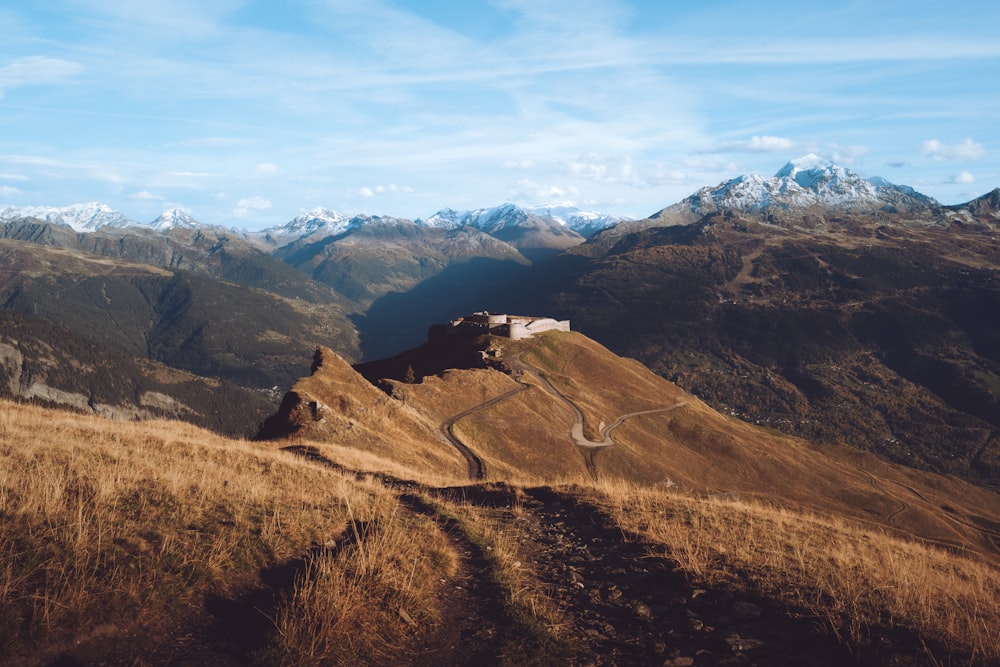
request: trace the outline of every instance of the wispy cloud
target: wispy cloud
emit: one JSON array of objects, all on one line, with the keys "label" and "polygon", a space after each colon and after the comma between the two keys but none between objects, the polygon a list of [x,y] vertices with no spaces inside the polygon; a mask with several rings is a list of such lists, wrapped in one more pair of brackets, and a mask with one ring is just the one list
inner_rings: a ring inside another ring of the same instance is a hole
[{"label": "wispy cloud", "polygon": [[787,152],[796,150],[798,146],[797,142],[790,138],[777,136],[762,135],[752,137],[748,140],[729,141],[718,144],[709,148],[703,149],[698,152],[710,153],[749,152],[753,153],[768,152]]},{"label": "wispy cloud", "polygon": [[48,85],[62,82],[80,73],[84,68],[77,63],[61,59],[42,56],[29,56],[18,59],[7,65],[0,67],[0,99],[6,90],[23,86],[31,86]]},{"label": "wispy cloud", "polygon": [[388,193],[402,193],[411,194],[416,190],[412,187],[408,186],[402,186],[395,184],[386,185],[364,186],[358,189],[354,193],[355,195],[364,198],[369,198]]},{"label": "wispy cloud", "polygon": [[255,211],[261,211],[269,209],[273,206],[271,201],[260,196],[254,196],[240,199],[237,203],[232,212],[235,217],[240,218],[245,218]]},{"label": "wispy cloud", "polygon": [[976,180],[973,174],[968,171],[963,171],[952,176],[946,180],[946,183],[955,184],[970,184],[975,182]]},{"label": "wispy cloud", "polygon": [[830,155],[834,162],[841,163],[851,164],[859,160],[869,152],[869,147],[862,145],[846,145],[848,146],[833,144],[830,148]]},{"label": "wispy cloud", "polygon": [[557,203],[571,206],[575,206],[574,200],[581,196],[580,190],[574,186],[561,185],[540,183],[530,179],[522,179],[517,182],[516,186],[509,191],[509,198],[518,201],[534,204],[544,204]]},{"label": "wispy cloud", "polygon": [[17,188],[10,186],[0,186],[0,197],[7,198],[12,198],[22,195],[22,191]]},{"label": "wispy cloud", "polygon": [[165,196],[156,194],[143,190],[127,196],[132,200],[143,201],[160,201],[165,200]]}]

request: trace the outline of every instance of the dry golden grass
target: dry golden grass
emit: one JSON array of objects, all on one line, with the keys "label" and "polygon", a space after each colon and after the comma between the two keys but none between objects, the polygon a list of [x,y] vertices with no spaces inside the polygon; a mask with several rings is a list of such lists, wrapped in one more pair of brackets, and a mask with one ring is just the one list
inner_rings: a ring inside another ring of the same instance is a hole
[{"label": "dry golden grass", "polygon": [[[257,581],[261,569],[305,557],[295,582],[272,611],[275,636],[266,657],[283,664],[331,664],[359,656],[376,663],[407,655],[415,626],[427,632],[442,616],[437,586],[457,570],[454,543],[434,521],[409,507],[372,472],[439,488],[459,484],[466,467],[436,430],[457,408],[447,397],[462,396],[461,406],[471,406],[516,387],[508,376],[488,371],[460,371],[405,387],[405,401],[397,401],[369,386],[355,392],[355,377],[343,370],[322,392],[329,437],[258,444],[226,439],[178,422],[121,423],[0,401],[0,663],[18,664],[33,648],[46,647],[53,653],[97,632],[119,637],[135,628],[166,627],[202,612],[206,593],[232,597]],[[1000,520],[998,496],[953,479],[900,469],[863,454],[816,447],[723,417],[635,363],[622,361],[579,334],[543,336],[538,360],[594,423],[683,397],[690,405],[673,413],[637,417],[615,432],[615,447],[598,455],[599,482],[592,484],[567,433],[572,418],[564,404],[534,387],[459,420],[454,430],[485,461],[488,479],[520,484],[577,484],[565,492],[592,494],[628,532],[659,546],[697,581],[744,587],[821,619],[850,643],[862,645],[870,627],[905,627],[955,655],[984,663],[1000,661],[1000,582],[995,541]],[[431,503],[485,553],[509,614],[520,623],[516,637],[558,640],[562,619],[556,598],[530,569],[532,543],[518,522],[518,507],[498,508],[452,502],[443,495]],[[334,466],[280,450],[290,445],[305,447]],[[730,500],[710,499],[707,492],[725,492]]]},{"label": "dry golden grass", "polygon": [[950,654],[966,656],[974,664],[995,664],[1000,658],[1000,569],[974,556],[958,554],[835,517],[791,511],[762,503],[725,499],[699,498],[675,492],[650,490],[617,482],[600,485],[600,503],[609,508],[620,527],[657,545],[693,579],[706,585],[732,585],[777,600],[822,620],[847,643],[863,647],[872,628],[903,627],[936,644]]},{"label": "dry golden grass", "polygon": [[[445,547],[429,522],[400,521],[385,509],[395,507],[395,496],[378,482],[364,481],[270,447],[218,437],[206,431],[178,422],[121,423],[2,401],[0,408],[0,651],[19,664],[33,650],[45,649],[50,654],[98,632],[115,637],[138,630],[145,635],[166,631],[186,616],[199,614],[206,593],[230,596],[255,583],[259,571],[305,553],[311,546],[335,539],[359,517],[373,528],[331,562],[328,556],[315,557],[300,581],[301,590],[329,588],[328,573],[338,567],[352,583],[350,591],[336,593],[348,607],[370,608],[369,590],[380,590],[380,571],[399,570],[427,582],[426,565],[416,553],[429,554],[434,566],[448,570],[447,558],[433,557]],[[310,653],[297,645],[285,613],[279,650],[290,656]],[[369,566],[351,571],[359,561],[346,553],[367,553]],[[431,604],[414,602],[415,613],[433,615]],[[368,626],[395,626],[374,612]],[[406,538],[407,550],[387,538],[391,535]],[[380,557],[388,559],[382,569],[370,564]],[[321,639],[328,644],[343,640],[343,635]],[[422,600],[419,586],[411,597]],[[414,564],[403,567],[399,558]]]},{"label": "dry golden grass", "polygon": [[359,515],[353,511],[350,528],[336,547],[323,549],[307,557],[305,570],[297,578],[294,589],[280,605],[275,618],[278,636],[276,652],[279,664],[300,666],[321,665],[391,664],[407,651],[407,637],[411,629],[435,625],[440,619],[440,611],[435,604],[435,593],[442,578],[455,575],[458,557],[447,539],[430,519],[403,511],[395,498],[383,494],[375,504]]}]

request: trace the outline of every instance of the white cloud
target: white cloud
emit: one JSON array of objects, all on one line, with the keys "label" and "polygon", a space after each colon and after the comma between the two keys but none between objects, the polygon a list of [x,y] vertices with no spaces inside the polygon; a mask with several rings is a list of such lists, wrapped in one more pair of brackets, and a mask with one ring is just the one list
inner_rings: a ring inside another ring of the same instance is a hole
[{"label": "white cloud", "polygon": [[0,197],[7,198],[12,198],[20,195],[23,193],[19,189],[9,186],[0,186]]},{"label": "white cloud", "polygon": [[13,181],[22,182],[30,180],[29,177],[20,174],[6,173],[0,173],[0,180]]},{"label": "white cloud", "polygon": [[790,138],[766,135],[758,135],[748,140],[725,142],[700,152],[707,153],[744,152],[774,152],[778,151],[787,152],[796,149],[797,143]]},{"label": "white cloud", "polygon": [[254,196],[240,199],[233,210],[233,214],[237,217],[246,217],[253,211],[266,210],[272,208],[272,202],[259,196]]},{"label": "white cloud", "polygon": [[836,163],[846,163],[850,164],[859,159],[869,152],[868,147],[861,145],[845,146],[834,144],[831,147],[831,154],[832,160]]},{"label": "white cloud", "polygon": [[407,186],[400,186],[396,184],[385,185],[365,186],[355,191],[354,194],[364,198],[370,198],[380,194],[391,193],[414,193],[414,188]]},{"label": "white cloud", "polygon": [[251,143],[247,139],[224,137],[202,137],[181,142],[177,145],[199,147],[226,147],[244,145]]},{"label": "white cloud", "polygon": [[726,161],[694,159],[690,158],[683,161],[683,165],[689,169],[715,174],[719,173],[734,172],[740,169],[739,165],[735,162],[731,160]]},{"label": "white cloud", "polygon": [[923,142],[921,152],[925,155],[929,156],[936,160],[974,161],[980,159],[986,155],[986,151],[982,144],[976,143],[970,138],[966,138],[963,142],[956,144],[945,144],[937,139],[928,140]]},{"label": "white cloud", "polygon": [[975,182],[975,178],[974,175],[967,171],[963,171],[955,175],[954,175],[947,180],[947,183],[956,184],[970,184]]},{"label": "white cloud", "polygon": [[171,171],[168,175],[177,177],[190,178],[206,178],[214,175],[210,173],[201,172],[181,171]]},{"label": "white cloud", "polygon": [[17,60],[12,63],[0,68],[0,98],[6,89],[29,85],[42,85],[54,83],[58,83],[75,75],[82,71],[83,67],[77,63],[64,60],[39,56],[29,56]]},{"label": "white cloud", "polygon": [[531,160],[508,160],[503,162],[501,166],[506,169],[533,169],[537,164]]},{"label": "white cloud", "polygon": [[601,182],[614,183],[620,183],[633,182],[635,175],[635,169],[631,157],[627,156],[620,158],[608,158],[592,153],[581,155],[577,160],[569,161],[565,166],[569,173],[573,176]]},{"label": "white cloud", "polygon": [[276,164],[264,162],[257,165],[255,171],[256,174],[262,176],[272,176],[276,175],[280,172],[280,168]]},{"label": "white cloud", "polygon": [[161,201],[165,199],[164,196],[155,194],[144,190],[128,196],[130,199],[144,201]]},{"label": "white cloud", "polygon": [[551,184],[543,184],[527,179],[517,181],[517,188],[510,191],[512,199],[524,200],[534,203],[546,204],[557,201],[565,205],[574,206],[573,200],[580,198],[581,192],[575,186],[562,186]]}]

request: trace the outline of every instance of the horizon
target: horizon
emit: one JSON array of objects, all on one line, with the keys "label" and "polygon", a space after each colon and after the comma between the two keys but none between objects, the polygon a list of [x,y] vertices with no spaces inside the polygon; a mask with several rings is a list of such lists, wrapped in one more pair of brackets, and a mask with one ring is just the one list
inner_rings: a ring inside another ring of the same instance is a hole
[{"label": "horizon", "polygon": [[805,7],[783,0],[763,8],[747,1],[701,3],[698,7],[669,8],[647,1],[591,0],[587,2],[506,0],[461,4],[407,1],[370,3],[238,0],[126,3],[115,0],[58,0],[44,5],[15,0],[0,11],[7,40],[0,62],[0,115],[7,131],[0,141],[0,206],[53,206],[99,201],[135,220],[152,220],[169,208],[182,208],[202,223],[254,230],[286,222],[319,206],[352,215],[425,216],[445,208],[472,209],[508,202],[525,207],[561,202],[585,210],[641,219],[697,191],[749,172],[772,176],[786,161],[777,157],[813,153],[865,176],[909,186],[946,204],[964,203],[1000,186],[1000,95],[995,85],[1000,46],[992,32],[1000,11],[993,3],[968,2],[969,24],[956,23],[955,10],[927,0]]},{"label": "horizon", "polygon": [[[456,209],[445,207],[432,213],[416,215],[401,215],[389,214],[376,211],[362,211],[347,213],[333,207],[320,205],[300,212],[288,219],[279,221],[275,220],[256,229],[251,229],[235,224],[217,226],[250,232],[263,231],[289,223],[300,217],[316,214],[333,213],[351,219],[364,216],[397,218],[415,222],[425,220],[435,215],[449,211],[463,213],[479,210],[497,209],[511,205],[527,210],[567,207],[574,208],[582,213],[593,213],[609,215],[607,211],[578,209],[572,202],[531,204],[518,204],[508,201],[493,205],[479,206],[468,209]],[[162,216],[173,211],[178,211],[188,215],[201,224],[217,224],[203,222],[188,208],[181,206],[166,207],[148,220],[137,219],[125,211],[99,201],[75,202],[75,203],[57,207],[43,204],[18,206],[12,208],[65,209],[80,206],[107,206],[112,210],[122,214],[132,222],[145,226],[153,224]],[[798,162],[810,162],[815,159],[832,166],[844,166],[811,153],[785,161],[778,171]],[[659,209],[641,217],[622,217],[622,220],[639,220],[644,219],[671,205],[678,203],[688,196],[695,194],[696,190],[678,200],[665,204]],[[999,186],[965,200],[950,205],[960,205],[987,195]],[[699,189],[720,187],[728,181],[722,183],[702,185]],[[877,178],[878,175],[857,174],[867,179]],[[892,183],[892,185],[908,187],[906,183]],[[0,207],[1,212],[11,205],[4,205]],[[856,173],[853,169],[848,168],[849,171]]]}]

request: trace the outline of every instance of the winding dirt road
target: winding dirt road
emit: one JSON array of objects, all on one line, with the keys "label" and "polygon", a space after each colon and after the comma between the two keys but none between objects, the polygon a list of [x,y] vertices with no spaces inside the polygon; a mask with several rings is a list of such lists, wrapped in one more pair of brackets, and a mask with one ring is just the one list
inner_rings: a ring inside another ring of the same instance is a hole
[{"label": "winding dirt road", "polygon": [[[574,444],[588,451],[586,458],[588,468],[592,475],[596,475],[596,466],[592,455],[593,450],[606,448],[615,445],[610,435],[629,418],[649,414],[671,412],[689,404],[685,401],[680,401],[670,406],[633,412],[619,416],[610,426],[601,425],[600,432],[601,440],[594,441],[587,438],[584,433],[585,414],[572,400],[560,392],[548,379],[541,370],[523,359],[523,355],[530,349],[505,357],[506,365],[512,370],[532,376],[545,392],[571,409],[574,415],[574,422],[568,435]],[[454,432],[453,427],[457,421],[477,411],[487,408],[510,398],[537,385],[527,383],[515,377],[519,387],[467,409],[451,417],[441,424],[440,431],[450,444],[458,450],[468,464],[469,477],[473,480],[483,480],[485,473],[483,462]]]},{"label": "winding dirt road", "polygon": [[459,451],[468,464],[469,477],[473,480],[483,480],[485,472],[483,462],[476,454],[455,435],[453,428],[457,421],[475,412],[492,406],[530,388],[531,385],[523,384],[518,387],[454,415],[440,425],[440,431],[453,447]]}]

